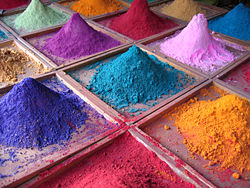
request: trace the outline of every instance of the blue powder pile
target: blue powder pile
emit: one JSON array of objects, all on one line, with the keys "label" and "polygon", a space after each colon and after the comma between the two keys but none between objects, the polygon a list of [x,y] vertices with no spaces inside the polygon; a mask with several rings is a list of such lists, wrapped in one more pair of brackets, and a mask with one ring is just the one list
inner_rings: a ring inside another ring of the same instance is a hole
[{"label": "blue powder pile", "polygon": [[72,132],[76,131],[76,128],[84,124],[88,117],[86,113],[82,112],[84,101],[79,102],[78,97],[70,95],[71,90],[64,92],[56,92],[48,88],[39,82],[31,78],[25,78],[23,81],[16,85],[4,96],[0,100],[0,144],[6,146],[13,146],[19,148],[32,148],[36,147],[41,148],[53,144],[61,144],[65,141],[70,139]]},{"label": "blue powder pile", "polygon": [[250,9],[242,4],[241,2],[239,5],[238,5],[233,9],[225,15],[209,21],[209,29],[236,38],[243,40],[248,41],[250,40]]},{"label": "blue powder pile", "polygon": [[90,85],[88,87],[89,90],[94,92],[100,96],[105,102],[110,103],[118,109],[129,106],[130,104],[145,103],[150,100],[155,100],[163,95],[173,95],[183,90],[187,83],[194,81],[183,72],[177,70],[173,67],[160,61],[155,56],[150,56],[135,46],[132,46],[128,51],[122,54],[117,58],[108,63],[101,64],[92,78]]},{"label": "blue powder pile", "polygon": [[0,40],[4,40],[9,38],[8,37],[4,32],[0,30]]}]

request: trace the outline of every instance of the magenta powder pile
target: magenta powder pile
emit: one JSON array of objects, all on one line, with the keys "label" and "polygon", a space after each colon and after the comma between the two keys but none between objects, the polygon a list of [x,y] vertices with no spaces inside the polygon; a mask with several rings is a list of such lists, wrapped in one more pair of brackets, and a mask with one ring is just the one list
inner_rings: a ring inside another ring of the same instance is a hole
[{"label": "magenta powder pile", "polygon": [[184,63],[192,67],[197,68],[204,72],[212,73],[221,68],[235,59],[235,55],[226,49],[226,44],[224,41],[214,38],[209,32],[207,20],[203,14],[199,14],[194,16],[188,25],[176,36],[167,38],[160,46],[162,52],[167,55]]},{"label": "magenta powder pile", "polygon": [[105,34],[95,30],[91,27],[82,19],[78,13],[74,13],[70,19],[52,38],[48,39],[45,46],[41,49],[56,56],[67,59],[76,59],[85,56],[89,55],[109,49],[116,46],[122,44],[118,41]]}]

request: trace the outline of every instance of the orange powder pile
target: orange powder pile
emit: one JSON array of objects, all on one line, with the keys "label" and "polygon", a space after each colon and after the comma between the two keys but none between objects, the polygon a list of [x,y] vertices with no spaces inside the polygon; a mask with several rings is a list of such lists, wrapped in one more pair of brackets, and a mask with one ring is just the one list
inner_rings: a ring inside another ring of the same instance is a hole
[{"label": "orange powder pile", "polygon": [[[242,173],[243,171],[250,172],[250,147],[249,149],[250,141],[250,132],[249,128],[250,124],[250,104],[248,100],[242,99],[235,95],[225,95],[213,101],[210,100],[206,101],[198,101],[197,98],[192,99],[176,108],[165,117],[175,120],[174,125],[177,126],[178,130],[184,137],[184,143],[192,154],[196,153],[200,155],[205,159],[210,161],[210,164],[220,163],[222,168],[232,168],[237,170]],[[203,94],[207,95],[210,93],[203,90]]]},{"label": "orange powder pile", "polygon": [[79,0],[78,2],[74,3],[71,7],[72,10],[77,12],[85,16],[94,16],[108,13],[122,9],[121,4],[118,0]]},{"label": "orange powder pile", "polygon": [[173,17],[178,18],[182,20],[189,21],[191,20],[193,16],[199,13],[201,13],[205,14],[206,12],[200,8],[200,7],[197,2],[195,2],[192,0],[175,0],[175,1],[168,5],[168,4],[166,5],[161,9],[162,13],[166,14]]}]

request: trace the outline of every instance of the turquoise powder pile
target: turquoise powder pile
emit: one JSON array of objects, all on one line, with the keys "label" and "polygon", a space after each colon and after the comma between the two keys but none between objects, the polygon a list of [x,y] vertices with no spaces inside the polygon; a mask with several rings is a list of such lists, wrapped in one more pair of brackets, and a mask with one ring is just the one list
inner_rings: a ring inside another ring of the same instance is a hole
[{"label": "turquoise powder pile", "polygon": [[189,77],[188,75],[181,71],[177,70],[173,67],[160,61],[155,56],[150,56],[135,46],[132,46],[129,50],[110,62],[109,63],[101,64],[92,78],[91,82],[88,89],[99,95],[104,101],[113,105],[118,109],[127,107],[131,104],[141,103],[146,104],[150,100],[155,100],[165,95],[174,95],[183,90],[188,83],[193,83],[194,79]]},{"label": "turquoise powder pile", "polygon": [[223,34],[228,35],[232,37],[247,41],[250,41],[250,8],[246,7],[241,3],[233,9],[228,13],[225,15],[209,21],[209,29]]},{"label": "turquoise powder pile", "polygon": [[25,11],[14,20],[14,25],[17,29],[34,30],[43,28],[56,25],[68,20],[69,16],[65,15],[59,11],[56,10],[44,5],[38,0],[32,0],[32,1]]}]

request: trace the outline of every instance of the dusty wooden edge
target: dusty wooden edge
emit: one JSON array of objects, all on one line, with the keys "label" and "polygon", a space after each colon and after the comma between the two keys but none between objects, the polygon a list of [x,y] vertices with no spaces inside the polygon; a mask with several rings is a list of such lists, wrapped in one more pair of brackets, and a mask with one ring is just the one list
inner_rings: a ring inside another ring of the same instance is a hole
[{"label": "dusty wooden edge", "polygon": [[[138,43],[143,46],[143,48],[147,49],[152,52],[162,57],[163,57],[169,61],[179,65],[186,69],[191,70],[197,74],[198,74],[202,75],[211,79],[218,75],[220,73],[227,69],[236,63],[249,54],[249,51],[241,51],[244,53],[238,57],[231,62],[229,63],[225,66],[210,74],[205,72],[203,72],[197,68],[197,69],[187,65],[184,63],[166,55],[160,51],[156,51],[146,45],[169,36],[180,30],[181,29],[174,31],[167,33],[167,32],[160,35],[156,36],[156,38],[152,38],[148,40],[144,40]],[[244,48],[244,46],[239,45],[239,44],[232,41],[231,42],[222,38],[218,36],[215,36],[212,34],[213,36],[223,40],[227,43],[232,43],[230,44],[238,45]],[[212,33],[212,31],[210,32]]]},{"label": "dusty wooden edge", "polygon": [[246,62],[246,61],[250,59],[250,53],[247,54],[247,55],[242,58],[237,62],[231,66],[227,69],[226,69],[216,76],[216,78],[220,79],[225,76],[231,71],[235,68]]},{"label": "dusty wooden edge", "polygon": [[[17,38],[18,37],[22,37],[30,35],[37,33],[43,32],[44,31],[53,29],[57,27],[59,27],[67,23],[69,21],[65,21],[59,24],[53,25],[55,26],[51,26],[44,28],[40,29],[29,32],[25,32],[24,34],[19,33],[16,29],[9,26],[4,22],[1,20],[1,16],[0,19],[0,25],[1,25],[7,29],[5,30],[8,30],[11,34]],[[59,9],[56,5],[56,3],[53,3],[49,2],[44,5],[49,6],[50,6],[55,8],[62,12],[64,14],[66,14],[70,16],[73,14],[71,13],[69,13],[64,10]],[[20,10],[11,12],[11,14],[9,15],[4,15],[6,16],[10,16],[16,14],[21,13],[26,10],[24,9]]]},{"label": "dusty wooden edge", "polygon": [[26,38],[28,39],[34,37],[41,36],[45,34],[48,34],[52,32],[58,31],[63,25],[58,26],[54,26],[53,28],[43,30],[39,32],[35,32],[31,34],[27,35],[25,35],[17,39],[29,48],[36,54],[43,59],[43,60],[56,69],[60,69],[78,63],[78,62],[86,60],[102,54],[108,53],[116,49],[118,49],[131,43],[127,38],[123,38],[116,34],[111,32],[110,31],[103,28],[98,27],[95,23],[89,20],[85,20],[88,24],[96,30],[108,35],[109,36],[118,41],[122,43],[121,44],[112,48],[99,52],[83,57],[80,58],[75,60],[71,60],[70,62],[66,64],[58,65],[51,59],[45,54],[37,49],[37,48],[27,41]]},{"label": "dusty wooden edge", "polygon": [[[128,124],[126,125],[131,125],[136,122],[152,113],[158,109],[179,97],[204,82],[207,78],[204,77],[200,75],[194,73],[194,72],[183,69],[182,70],[182,71],[191,76],[196,78],[196,82],[192,85],[184,89],[180,92],[166,99],[160,103],[149,109],[145,112],[143,112],[139,115],[135,117],[127,117],[123,115],[113,108],[108,104],[102,100],[96,95],[87,89],[71,77],[68,75],[71,82],[73,82],[81,88],[82,89],[78,92],[84,92],[88,93],[89,100],[102,106],[107,109],[109,109],[109,112],[124,122]],[[67,74],[68,72],[76,70],[95,63],[102,60],[115,56],[115,55],[123,53],[127,51],[131,45],[128,45],[116,50],[115,50],[108,54],[101,55],[93,58],[86,61],[80,62],[74,65],[61,69],[63,71]],[[166,60],[156,55],[149,52],[142,48],[141,49],[141,50],[146,51],[149,55],[151,54],[155,56],[157,58],[164,63],[169,63]],[[170,64],[170,65],[179,70],[180,70],[181,67],[174,64]]]},{"label": "dusty wooden edge", "polygon": [[50,168],[41,172],[38,176],[34,177],[20,186],[20,187],[24,188],[31,187],[37,187],[43,183],[56,176],[59,175],[86,158],[89,157],[104,148],[112,144],[114,140],[122,135],[127,131],[129,127],[124,127],[110,135],[107,136],[95,143],[80,151],[74,155],[71,156],[65,160],[58,164],[53,166]]},{"label": "dusty wooden edge", "polygon": [[[167,149],[159,143],[150,137],[140,129],[137,127],[132,127],[129,131],[137,140],[138,141],[144,145],[150,150],[152,151],[163,161],[180,177],[186,181],[193,184],[196,187],[207,187],[213,188],[217,187],[215,186],[209,181],[200,174],[189,165],[173,153]],[[182,168],[176,168],[177,165]],[[190,173],[193,176],[191,176],[187,175]],[[189,173],[187,173],[185,173],[187,170]],[[176,166],[175,163],[177,164]],[[194,179],[192,178],[195,177]]]},{"label": "dusty wooden edge", "polygon": [[[30,179],[41,172],[61,162],[82,151],[86,148],[92,145],[101,140],[105,137],[109,136],[123,128],[126,127],[125,124],[121,124],[121,122],[111,118],[109,119],[110,120],[106,119],[112,123],[117,123],[121,126],[117,128],[115,128],[95,137],[91,139],[87,142],[83,144],[74,151],[68,152],[68,154],[64,156],[59,157],[59,159],[55,161],[51,162],[48,162],[42,166],[34,170],[29,174],[25,176],[18,179],[14,179],[16,180],[12,182],[11,181],[4,185],[7,187],[13,187],[17,186]],[[65,77],[59,72],[53,72],[42,76],[35,78],[36,80],[41,81],[55,77],[68,87],[69,85],[65,81],[63,77]],[[6,88],[0,89],[0,93],[7,92],[11,89],[12,89],[14,85],[13,85]],[[82,96],[83,95],[78,95],[74,90],[72,91],[87,103],[89,104],[87,100],[86,102]],[[105,117],[105,116],[104,112],[100,113],[100,111],[97,112],[99,113]],[[96,109],[90,104],[96,111],[98,109]],[[69,87],[70,90],[73,87]]]}]

